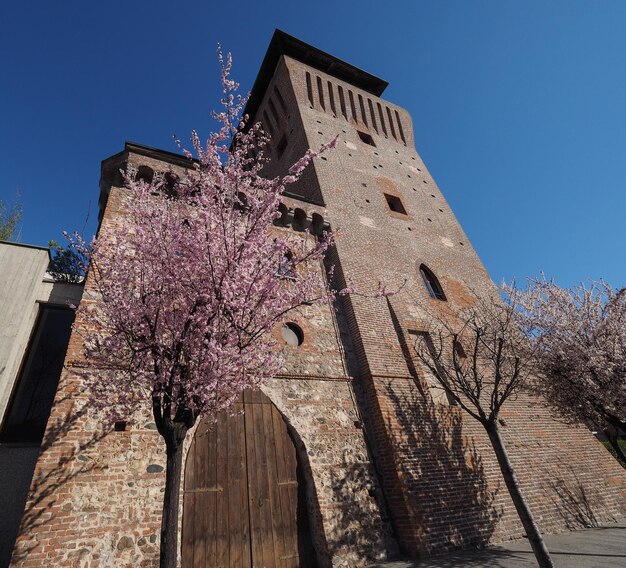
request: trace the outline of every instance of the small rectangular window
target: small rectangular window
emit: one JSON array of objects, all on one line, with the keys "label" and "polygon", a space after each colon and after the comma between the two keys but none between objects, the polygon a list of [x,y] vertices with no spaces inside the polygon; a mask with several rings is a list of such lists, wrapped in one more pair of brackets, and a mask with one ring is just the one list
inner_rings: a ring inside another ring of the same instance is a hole
[{"label": "small rectangular window", "polygon": [[407,215],[406,210],[400,198],[396,196],[384,193],[384,195],[390,210],[403,215]]},{"label": "small rectangular window", "polygon": [[360,131],[357,131],[359,137],[361,141],[365,143],[374,147],[376,147],[376,145],[371,135],[368,133]]}]

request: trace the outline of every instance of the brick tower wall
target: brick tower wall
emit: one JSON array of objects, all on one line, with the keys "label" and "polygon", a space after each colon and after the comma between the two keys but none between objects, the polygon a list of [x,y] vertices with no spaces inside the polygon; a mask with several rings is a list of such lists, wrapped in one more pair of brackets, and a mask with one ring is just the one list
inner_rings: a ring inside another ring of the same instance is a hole
[{"label": "brick tower wall", "polygon": [[[446,404],[434,403],[427,378],[412,354],[412,332],[429,332],[429,313],[436,312],[441,301],[429,299],[417,268],[424,262],[438,277],[452,308],[468,307],[479,296],[494,294],[495,287],[437,185],[414,148],[412,121],[406,110],[289,57],[282,56],[267,93],[277,88],[287,102],[291,145],[296,153],[307,147],[316,148],[338,135],[337,148],[315,163],[313,174],[298,191],[306,198],[322,199],[330,225],[337,232],[336,261],[347,282],[361,292],[346,300],[346,315],[357,366],[355,389],[360,400],[395,532],[403,551],[413,555],[520,537],[524,534],[501,478],[495,457],[481,426]],[[539,398],[521,395],[503,411],[503,435],[530,506],[543,531],[553,532],[619,518],[625,513],[626,473],[585,427],[563,423]],[[402,291],[388,300],[374,296],[379,284]],[[398,211],[397,199],[406,212]]]}]

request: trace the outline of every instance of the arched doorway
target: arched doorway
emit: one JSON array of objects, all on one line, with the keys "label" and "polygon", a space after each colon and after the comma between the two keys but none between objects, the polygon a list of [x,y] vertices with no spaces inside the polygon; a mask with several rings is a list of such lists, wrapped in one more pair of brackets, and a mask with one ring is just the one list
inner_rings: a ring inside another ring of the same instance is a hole
[{"label": "arched doorway", "polygon": [[205,417],[198,426],[187,457],[185,469],[182,542],[182,568],[274,567],[287,568],[316,566],[310,536],[303,481],[294,446],[282,415],[263,393],[246,391],[233,409],[236,415],[221,414],[213,426]]}]

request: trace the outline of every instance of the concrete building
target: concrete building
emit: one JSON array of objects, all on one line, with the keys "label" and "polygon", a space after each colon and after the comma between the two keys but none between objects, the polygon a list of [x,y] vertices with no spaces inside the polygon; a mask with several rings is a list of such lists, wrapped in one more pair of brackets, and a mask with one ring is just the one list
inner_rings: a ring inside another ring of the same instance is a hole
[{"label": "concrete building", "polygon": [[78,304],[82,294],[82,285],[55,282],[47,272],[50,256],[49,249],[7,242],[0,242],[0,509],[4,512],[0,526],[0,565],[8,564],[19,526],[33,472],[63,363],[74,313],[69,304]]},{"label": "concrete building", "polygon": [[[496,461],[482,428],[434,395],[428,376],[407,348],[419,334],[428,333],[431,323],[420,305],[465,307],[493,289],[493,283],[415,148],[411,118],[405,110],[381,98],[386,82],[281,32],[275,33],[260,70],[246,110],[272,134],[273,167],[279,172],[306,152],[339,135],[338,149],[321,156],[285,198],[279,230],[314,234],[327,223],[339,233],[332,261],[345,279],[361,291],[375,290],[379,282],[403,290],[389,300],[354,294],[337,307],[312,308],[292,321],[283,335],[288,355],[284,371],[256,394],[247,394],[239,404],[240,415],[221,418],[213,430],[205,419],[190,433],[185,467],[180,541],[182,566],[358,566],[399,553],[415,557],[457,547],[477,546],[524,536],[522,528],[500,477]],[[144,419],[96,441],[97,424],[83,415],[40,456],[30,496],[36,522],[25,521],[13,557],[14,566],[156,566],[165,459],[163,446],[148,412]],[[559,422],[539,399],[521,395],[506,409],[504,435],[523,489],[543,531],[557,532],[583,525],[589,520],[606,521],[622,518],[626,494],[626,473],[586,428]],[[133,166],[142,176],[190,167],[183,156],[128,143],[124,150],[102,162],[100,234],[117,230],[126,193],[118,169]],[[48,431],[55,431],[72,410],[72,393],[78,392],[84,365],[78,329],[73,333]],[[65,481],[49,488],[50,472]]]}]

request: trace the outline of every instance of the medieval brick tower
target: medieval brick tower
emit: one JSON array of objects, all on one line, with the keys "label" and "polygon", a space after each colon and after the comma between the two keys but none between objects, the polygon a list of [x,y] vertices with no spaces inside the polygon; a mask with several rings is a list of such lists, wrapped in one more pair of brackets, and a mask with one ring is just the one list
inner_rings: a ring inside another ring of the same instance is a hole
[{"label": "medieval brick tower", "polygon": [[[204,420],[190,433],[185,469],[181,527],[181,566],[359,566],[400,552],[412,556],[524,536],[513,506],[500,480],[496,460],[481,429],[439,397],[410,351],[415,336],[429,332],[429,319],[420,305],[464,307],[494,288],[491,280],[414,147],[412,121],[406,111],[380,98],[387,83],[277,30],[271,41],[246,109],[272,136],[273,169],[279,170],[338,134],[338,148],[318,159],[286,197],[277,231],[294,231],[309,239],[328,224],[338,235],[332,262],[342,278],[361,292],[375,291],[379,283],[402,290],[388,300],[368,293],[350,296],[339,306],[307,309],[276,334],[286,345],[286,369],[258,393],[245,393],[235,417],[223,417],[212,430]],[[159,515],[164,481],[162,444],[149,415],[99,440],[95,420],[81,415],[64,427],[80,388],[76,368],[84,366],[77,321],[34,481],[12,563],[17,566],[155,566],[158,562]],[[557,532],[584,522],[587,513],[602,521],[620,518],[626,492],[626,473],[584,427],[558,422],[538,399],[519,397],[505,413],[504,435],[524,491],[543,531]],[[128,143],[123,151],[102,162],[101,234],[115,230],[129,192],[120,186],[119,168],[136,167],[139,175],[190,167],[185,157]],[[93,297],[87,281],[84,302]]]}]

